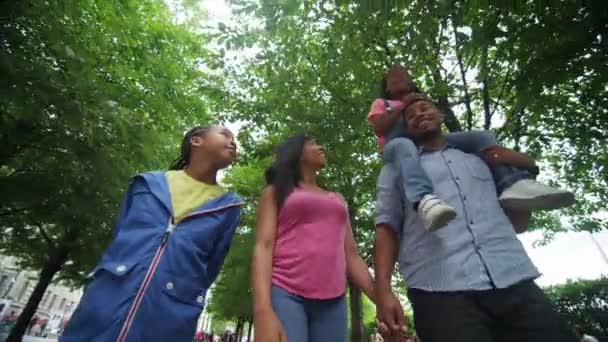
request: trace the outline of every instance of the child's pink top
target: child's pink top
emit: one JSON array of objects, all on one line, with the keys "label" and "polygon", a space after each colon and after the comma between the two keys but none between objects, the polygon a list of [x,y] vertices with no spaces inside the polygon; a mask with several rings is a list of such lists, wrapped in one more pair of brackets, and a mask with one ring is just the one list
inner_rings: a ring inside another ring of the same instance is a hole
[{"label": "child's pink top", "polygon": [[290,293],[312,299],[327,299],[339,297],[344,294],[346,285],[346,270],[345,241],[346,228],[349,221],[347,210],[340,196],[335,193],[323,193],[307,191],[295,188],[285,201],[278,215],[277,232],[273,256],[272,273],[272,284],[281,288]]},{"label": "child's pink top", "polygon": [[[386,114],[386,108],[383,99],[376,99],[372,104],[369,112],[367,117],[369,124],[376,115],[382,115]],[[384,136],[377,136],[378,143],[380,151],[382,151],[384,144],[385,140]],[[401,101],[389,100],[389,104],[394,107],[403,103]]]}]

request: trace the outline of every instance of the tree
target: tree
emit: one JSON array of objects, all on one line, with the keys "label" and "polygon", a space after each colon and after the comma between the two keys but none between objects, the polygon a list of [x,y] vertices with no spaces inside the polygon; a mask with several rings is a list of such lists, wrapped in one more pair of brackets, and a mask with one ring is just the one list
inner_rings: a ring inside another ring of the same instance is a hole
[{"label": "tree", "polygon": [[0,120],[2,124],[0,162],[0,251],[19,257],[23,267],[40,270],[40,278],[8,341],[20,340],[48,285],[57,273],[56,281],[65,280],[72,284],[82,284],[85,275],[92,267],[109,239],[114,216],[129,177],[140,171],[165,167],[175,152],[182,128],[209,118],[201,95],[213,93],[209,90],[214,81],[213,76],[204,78],[200,66],[209,62],[212,56],[201,44],[206,39],[183,26],[174,24],[170,13],[162,2],[85,1],[73,0],[66,2],[19,1],[4,3],[0,56],[1,89],[0,104]]},{"label": "tree", "polygon": [[580,327],[585,333],[603,338],[608,337],[608,279],[604,277],[596,280],[586,280],[570,281],[566,284],[553,286],[544,289],[545,293],[553,303],[557,310],[568,323],[572,327]]},{"label": "tree", "polygon": [[[261,191],[263,184],[263,171],[267,163],[262,161],[249,163],[231,168],[223,181],[230,185],[231,189],[248,199],[241,212],[241,220],[239,228],[236,233],[218,279],[211,290],[208,309],[214,318],[224,321],[233,321],[237,323],[238,338],[242,335],[245,323],[249,324],[248,335],[250,337],[253,315],[250,281],[251,277],[251,259],[254,243],[253,228],[255,220],[256,197]],[[246,153],[239,158],[246,159]]]},{"label": "tree", "polygon": [[[607,173],[603,172],[607,163],[606,132],[601,123],[608,121],[605,103],[606,93],[606,11],[598,2],[577,3],[565,0],[552,5],[528,1],[515,8],[497,4],[475,4],[452,1],[395,3],[371,2],[352,3],[321,1],[241,1],[231,2],[237,18],[248,15],[256,19],[254,24],[237,20],[230,25],[222,24],[216,33],[217,41],[230,50],[255,45],[259,50],[255,56],[232,67],[227,58],[227,91],[220,104],[226,119],[245,123],[239,138],[246,153],[245,164],[270,155],[272,145],[295,132],[307,131],[327,148],[330,166],[323,172],[323,181],[328,188],[341,192],[347,200],[355,234],[363,255],[367,257],[371,245],[374,184],[379,167],[375,145],[364,115],[376,92],[376,83],[383,69],[395,63],[408,64],[418,84],[430,93],[446,116],[446,126],[451,130],[482,128],[494,130],[504,145],[524,150],[536,157],[555,184],[574,188],[580,200],[577,206],[561,212],[570,217],[572,229],[594,230],[605,229],[607,224],[595,215],[606,200]],[[353,341],[361,341],[360,306],[356,289],[351,289]],[[551,232],[565,229],[556,215],[537,215],[533,228]]]}]

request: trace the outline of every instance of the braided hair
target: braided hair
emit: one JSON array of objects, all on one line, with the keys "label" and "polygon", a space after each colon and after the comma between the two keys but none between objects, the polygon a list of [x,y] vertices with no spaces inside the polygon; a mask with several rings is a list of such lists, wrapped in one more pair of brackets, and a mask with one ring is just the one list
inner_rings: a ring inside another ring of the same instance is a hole
[{"label": "braided hair", "polygon": [[188,131],[183,138],[180,150],[180,156],[170,164],[169,170],[181,170],[185,168],[189,164],[191,156],[191,150],[192,150],[190,141],[192,137],[197,136],[203,136],[207,133],[210,128],[209,126],[196,126]]}]

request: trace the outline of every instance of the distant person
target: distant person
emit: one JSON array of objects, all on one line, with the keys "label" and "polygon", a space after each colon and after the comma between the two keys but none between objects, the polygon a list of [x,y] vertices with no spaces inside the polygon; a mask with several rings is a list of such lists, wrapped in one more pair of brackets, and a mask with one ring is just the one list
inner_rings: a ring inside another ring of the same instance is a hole
[{"label": "distant person", "polygon": [[34,325],[36,325],[39,319],[39,318],[36,314],[31,320],[29,324],[27,329],[27,333],[31,333],[32,328],[33,330]]},{"label": "distant person", "polygon": [[42,330],[41,331],[41,326],[37,321],[32,327],[30,331],[30,334],[34,336],[39,336]]},{"label": "distant person", "polygon": [[525,229],[529,223],[530,211],[505,210],[501,207],[490,170],[479,157],[451,147],[441,130],[442,116],[434,104],[423,97],[415,100],[405,110],[405,118],[410,136],[419,148],[419,161],[430,179],[439,198],[456,210],[456,218],[440,231],[429,232],[403,192],[398,170],[391,163],[383,166],[377,185],[375,222],[376,226],[375,261],[377,316],[392,330],[393,336],[398,335],[405,323],[402,307],[392,290],[391,279],[396,259],[407,286],[407,294],[413,308],[416,333],[423,342],[575,342],[576,338],[556,312],[551,303],[533,280],[540,275],[516,235],[514,228]]},{"label": "distant person", "polygon": [[252,266],[252,281],[254,312],[255,340],[261,342],[345,342],[347,338],[347,307],[345,295],[347,277],[373,301],[373,281],[366,264],[358,253],[350,222],[347,205],[340,194],[323,188],[317,184],[317,175],[326,165],[325,150],[307,135],[296,135],[286,140],[278,147],[275,162],[266,172],[267,185],[259,198]]},{"label": "distant person", "polygon": [[183,138],[180,157],[172,164],[169,171],[143,173],[133,178],[125,197],[113,233],[113,240],[103,254],[99,263],[91,273],[81,301],[60,338],[61,342],[150,341],[171,341],[182,342],[193,341],[197,320],[203,309],[206,293],[218,275],[238,223],[242,199],[217,184],[217,173],[235,161],[236,149],[233,135],[225,126],[193,127]]},{"label": "distant person", "polygon": [[[419,160],[417,148],[409,136],[404,117],[404,110],[417,96],[418,89],[413,83],[407,70],[400,66],[394,66],[386,71],[382,78],[381,85],[382,98],[378,98],[373,102],[367,118],[377,138],[384,163],[392,163],[399,172],[404,194],[419,216],[426,229],[433,231],[446,226],[456,215],[455,208],[442,200],[435,192],[434,186]],[[493,134],[487,131],[464,131],[446,134],[445,139],[447,144],[466,153],[477,154],[489,167],[493,174],[501,205],[506,208],[531,210],[554,209],[565,207],[574,203],[574,195],[567,191],[555,189],[537,182],[531,178],[538,172],[534,160],[521,153],[499,146]],[[422,121],[423,126],[429,121]]]},{"label": "distant person", "polygon": [[16,321],[18,318],[18,316],[15,311],[11,311],[9,314],[4,316],[3,320],[10,321]]}]

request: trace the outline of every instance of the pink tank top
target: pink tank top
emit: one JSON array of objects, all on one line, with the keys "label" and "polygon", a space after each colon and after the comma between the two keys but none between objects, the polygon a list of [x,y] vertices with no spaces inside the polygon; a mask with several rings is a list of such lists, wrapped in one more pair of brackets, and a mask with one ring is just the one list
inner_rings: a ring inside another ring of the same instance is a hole
[{"label": "pink tank top", "polygon": [[277,232],[273,256],[272,284],[281,288],[293,294],[312,299],[327,299],[339,297],[344,294],[346,283],[345,237],[348,220],[348,214],[343,202],[336,193],[316,193],[295,188],[285,201],[278,215]]}]

